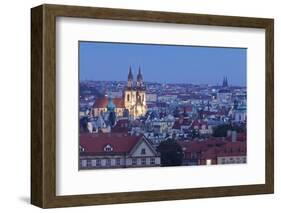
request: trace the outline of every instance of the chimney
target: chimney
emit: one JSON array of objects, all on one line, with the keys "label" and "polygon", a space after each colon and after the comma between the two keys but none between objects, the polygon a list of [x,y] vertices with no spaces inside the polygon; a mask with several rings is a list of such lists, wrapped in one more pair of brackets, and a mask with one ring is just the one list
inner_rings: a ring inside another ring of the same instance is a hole
[{"label": "chimney", "polygon": [[232,131],[232,136],[231,134],[232,138],[232,142],[236,142],[237,140],[237,132],[236,131]]}]

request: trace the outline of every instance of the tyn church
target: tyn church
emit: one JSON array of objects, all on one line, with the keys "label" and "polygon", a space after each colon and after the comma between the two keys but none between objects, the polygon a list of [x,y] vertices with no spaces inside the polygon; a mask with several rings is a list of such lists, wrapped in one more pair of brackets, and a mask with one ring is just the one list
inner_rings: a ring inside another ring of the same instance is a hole
[{"label": "tyn church", "polygon": [[138,117],[144,115],[145,115],[146,111],[147,111],[146,100],[146,88],[143,82],[143,78],[140,67],[137,74],[136,84],[134,81],[132,71],[130,66],[129,71],[127,85],[124,91],[124,104],[126,109],[128,109],[130,115],[134,117]]},{"label": "tyn church", "polygon": [[108,111],[114,111],[117,117],[121,117],[126,115],[126,110],[131,117],[136,118],[145,115],[147,111],[146,98],[146,88],[143,81],[143,78],[140,67],[138,71],[136,81],[134,79],[131,67],[130,66],[128,75],[127,84],[124,89],[123,93],[123,97],[117,98],[105,97],[101,99],[97,99],[94,104],[92,110],[92,114],[97,117],[104,113]]}]

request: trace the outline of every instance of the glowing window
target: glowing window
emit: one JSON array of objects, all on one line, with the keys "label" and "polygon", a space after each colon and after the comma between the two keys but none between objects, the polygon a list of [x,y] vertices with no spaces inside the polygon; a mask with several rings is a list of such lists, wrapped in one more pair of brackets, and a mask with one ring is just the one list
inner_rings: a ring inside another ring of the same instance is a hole
[{"label": "glowing window", "polygon": [[206,161],[206,165],[212,165],[212,160],[211,159],[207,159]]}]

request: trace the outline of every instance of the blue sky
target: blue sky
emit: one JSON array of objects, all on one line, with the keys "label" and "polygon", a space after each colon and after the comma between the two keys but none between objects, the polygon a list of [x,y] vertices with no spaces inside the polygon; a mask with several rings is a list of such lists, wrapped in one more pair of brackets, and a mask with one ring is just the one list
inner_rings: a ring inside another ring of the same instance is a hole
[{"label": "blue sky", "polygon": [[186,83],[199,84],[206,83],[216,85],[221,84],[224,76],[228,77],[229,85],[246,86],[246,65],[247,49],[243,48],[224,48],[210,47],[188,46],[166,45],[144,44],[115,43],[97,42],[89,42],[79,41],[79,64],[80,80],[127,80],[129,66],[131,66],[135,77],[139,66],[140,66],[143,74],[144,81],[167,83]]}]

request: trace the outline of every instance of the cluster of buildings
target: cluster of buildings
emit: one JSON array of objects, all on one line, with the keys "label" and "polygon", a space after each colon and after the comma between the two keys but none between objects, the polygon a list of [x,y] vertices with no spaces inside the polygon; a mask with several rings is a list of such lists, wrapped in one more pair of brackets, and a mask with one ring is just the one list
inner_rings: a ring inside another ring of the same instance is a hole
[{"label": "cluster of buildings", "polygon": [[85,81],[80,83],[80,151],[80,169],[101,168],[117,168],[161,166],[161,153],[157,152],[157,148],[161,142],[172,139],[181,146],[183,154],[182,165],[202,165],[236,163],[246,163],[246,123],[247,119],[246,108],[246,87],[230,86],[226,77],[224,77],[222,85],[165,84],[144,82],[140,67],[135,82],[131,67],[129,69],[127,81]]}]

